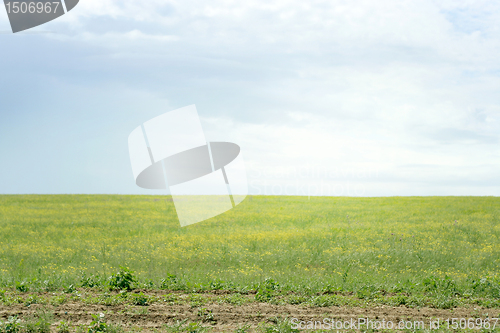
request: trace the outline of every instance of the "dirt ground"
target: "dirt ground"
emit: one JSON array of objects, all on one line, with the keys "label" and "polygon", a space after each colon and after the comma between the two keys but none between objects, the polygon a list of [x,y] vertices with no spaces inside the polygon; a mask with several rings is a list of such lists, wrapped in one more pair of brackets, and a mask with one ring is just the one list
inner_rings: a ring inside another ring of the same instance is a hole
[{"label": "dirt ground", "polygon": [[[205,326],[212,326],[212,332],[233,332],[238,328],[248,324],[253,330],[263,323],[271,324],[278,318],[297,318],[296,322],[302,322],[304,328],[309,321],[323,321],[325,317],[344,322],[353,320],[357,322],[359,317],[378,321],[393,322],[395,326],[399,321],[424,321],[427,328],[430,320],[439,318],[442,322],[449,318],[468,319],[487,318],[499,318],[500,310],[496,309],[470,308],[456,308],[447,310],[428,308],[415,308],[383,306],[367,308],[339,307],[313,307],[301,305],[276,305],[256,302],[239,306],[235,305],[214,303],[202,306],[202,315],[200,315],[200,307],[193,307],[188,304],[170,304],[155,303],[148,306],[134,306],[123,304],[114,306],[96,305],[87,305],[80,303],[70,302],[59,306],[44,306],[54,312],[54,332],[57,323],[62,320],[70,322],[73,327],[80,325],[88,325],[92,320],[92,314],[98,314],[103,313],[106,321],[122,325],[127,328],[141,329],[147,331],[164,330],[166,325],[174,325],[177,321],[198,322]],[[42,305],[34,304],[28,307],[22,303],[9,306],[0,306],[0,320],[5,320],[10,316],[16,315],[20,318],[25,318],[35,314]],[[204,317],[203,313],[211,313],[210,318]]]}]

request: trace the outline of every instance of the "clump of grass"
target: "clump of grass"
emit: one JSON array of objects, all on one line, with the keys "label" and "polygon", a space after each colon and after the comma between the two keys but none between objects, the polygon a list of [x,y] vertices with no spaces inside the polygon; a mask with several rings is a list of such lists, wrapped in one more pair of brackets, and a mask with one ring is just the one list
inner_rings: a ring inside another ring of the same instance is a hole
[{"label": "clump of grass", "polygon": [[215,320],[214,315],[212,311],[205,308],[199,308],[197,314],[197,316],[201,318],[202,321],[207,322],[214,322]]},{"label": "clump of grass", "polygon": [[102,279],[98,276],[92,275],[88,277],[84,274],[80,277],[80,286],[84,288],[92,288],[99,287],[103,285]]},{"label": "clump of grass", "polygon": [[163,302],[167,302],[166,303],[171,305],[178,304],[180,301],[179,296],[175,294],[171,293],[164,296],[163,297]]},{"label": "clump of grass", "polygon": [[296,305],[301,304],[307,302],[308,298],[304,296],[300,295],[291,295],[287,297],[286,297],[284,301],[289,304]]},{"label": "clump of grass", "polygon": [[88,327],[88,333],[106,332],[107,330],[107,325],[104,319],[105,315],[102,313],[98,315],[92,314],[93,319]]},{"label": "clump of grass", "polygon": [[297,329],[292,328],[292,325],[290,321],[286,318],[274,317],[276,318],[272,318],[269,320],[273,323],[272,324],[260,323],[259,328],[260,332],[265,333],[295,333],[300,331]]},{"label": "clump of grass", "polygon": [[27,333],[50,333],[50,328],[53,321],[53,314],[51,311],[44,309],[38,309],[35,316],[28,318],[25,323],[25,327],[24,331]]},{"label": "clump of grass", "polygon": [[236,333],[249,333],[251,328],[251,326],[247,324],[242,326],[241,325],[233,332]]},{"label": "clump of grass", "polygon": [[188,322],[187,319],[182,321],[177,321],[175,324],[171,325],[165,324],[164,327],[167,333],[168,332],[180,332],[199,333],[203,333],[208,332],[212,330],[210,327],[204,327],[201,323],[195,322]]},{"label": "clump of grass", "polygon": [[119,333],[123,332],[123,328],[119,325],[116,325],[112,323],[107,323],[104,312],[99,314],[92,314],[92,316],[93,320],[91,321],[90,325],[86,327],[86,333],[96,333],[100,332],[113,333]]},{"label": "clump of grass", "polygon": [[68,300],[67,296],[65,295],[59,295],[57,296],[51,297],[49,303],[54,306],[59,306],[67,302]]},{"label": "clump of grass", "polygon": [[61,320],[59,324],[57,326],[57,333],[69,333],[70,331],[70,324],[67,322],[63,320]]},{"label": "clump of grass", "polygon": [[53,314],[52,312],[42,308],[37,310],[35,315],[29,316],[27,319],[23,320],[17,316],[11,316],[5,321],[0,321],[0,333],[50,333],[50,329],[53,319]]},{"label": "clump of grass", "polygon": [[150,297],[142,292],[138,293],[140,294],[131,294],[129,298],[131,304],[135,305],[144,306],[148,306],[151,301]]},{"label": "clump of grass", "polygon": [[250,302],[252,301],[245,297],[239,293],[232,293],[230,294],[219,297],[218,302],[221,303],[225,303],[235,305],[242,305]]},{"label": "clump of grass", "polygon": [[208,301],[208,299],[203,295],[194,293],[189,295],[187,300],[188,300],[191,307],[199,307],[207,303]]},{"label": "clump of grass", "polygon": [[115,290],[125,290],[130,291],[134,289],[134,284],[137,283],[137,279],[133,271],[126,267],[120,265],[120,270],[110,276],[108,282],[110,289]]},{"label": "clump of grass", "polygon": [[5,321],[0,321],[0,332],[5,333],[17,333],[21,331],[22,329],[22,323],[20,319],[16,316],[11,316]]},{"label": "clump of grass", "polygon": [[255,295],[255,300],[263,302],[267,302],[271,300],[276,294],[279,288],[279,285],[274,279],[270,278],[266,278],[264,282],[258,285],[256,294]]},{"label": "clump of grass", "polygon": [[33,304],[46,304],[47,301],[44,298],[37,295],[29,295],[25,300],[24,302],[25,306],[29,306]]},{"label": "clump of grass", "polygon": [[19,282],[20,281],[16,281],[15,286],[16,284],[16,290],[20,291],[21,292],[28,292],[29,290],[29,283],[25,281]]}]

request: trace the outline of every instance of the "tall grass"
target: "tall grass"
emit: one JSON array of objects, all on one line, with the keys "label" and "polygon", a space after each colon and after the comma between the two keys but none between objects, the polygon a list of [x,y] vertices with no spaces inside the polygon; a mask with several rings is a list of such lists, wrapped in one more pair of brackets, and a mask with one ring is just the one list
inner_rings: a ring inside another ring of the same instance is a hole
[{"label": "tall grass", "polygon": [[500,297],[500,197],[400,197],[376,198],[251,196],[234,209],[207,221],[183,228],[179,226],[173,203],[169,196],[67,195],[2,195],[0,199],[0,285],[9,286],[37,283],[51,284],[54,288],[80,284],[84,281],[104,279],[125,265],[135,272],[140,281],[158,287],[168,275],[176,285],[244,288],[271,278],[283,288],[300,291],[317,290],[368,292],[375,290],[396,291],[457,292],[496,297]]}]

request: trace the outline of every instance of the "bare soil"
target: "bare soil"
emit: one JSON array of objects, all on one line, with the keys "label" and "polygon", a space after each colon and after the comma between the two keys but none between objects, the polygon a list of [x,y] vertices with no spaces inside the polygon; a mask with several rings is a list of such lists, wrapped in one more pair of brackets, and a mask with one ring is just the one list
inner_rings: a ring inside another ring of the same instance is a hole
[{"label": "bare soil", "polygon": [[164,330],[166,325],[173,325],[178,321],[198,322],[206,326],[212,327],[212,332],[233,332],[239,327],[249,325],[254,330],[263,323],[272,323],[278,318],[296,318],[302,322],[315,321],[321,321],[325,318],[346,321],[368,318],[372,320],[383,320],[397,323],[402,320],[423,321],[428,324],[430,319],[435,319],[439,318],[443,321],[449,318],[498,318],[500,314],[500,309],[486,309],[478,307],[462,308],[456,308],[447,310],[430,308],[415,308],[383,306],[365,308],[351,307],[314,307],[303,305],[277,305],[255,302],[243,305],[237,305],[212,303],[201,306],[213,314],[213,319],[209,320],[199,315],[200,307],[193,307],[188,304],[172,304],[154,303],[148,306],[135,306],[123,304],[113,306],[97,305],[88,305],[81,303],[70,302],[57,306],[33,304],[29,306],[22,304],[17,304],[9,306],[0,305],[0,320],[5,320],[10,316],[17,315],[20,319],[35,315],[37,309],[42,308],[50,309],[54,314],[53,330],[56,331],[56,325],[62,320],[70,322],[73,327],[90,324],[92,320],[92,314],[104,313],[106,321],[122,325],[126,328],[141,329],[147,331]]}]

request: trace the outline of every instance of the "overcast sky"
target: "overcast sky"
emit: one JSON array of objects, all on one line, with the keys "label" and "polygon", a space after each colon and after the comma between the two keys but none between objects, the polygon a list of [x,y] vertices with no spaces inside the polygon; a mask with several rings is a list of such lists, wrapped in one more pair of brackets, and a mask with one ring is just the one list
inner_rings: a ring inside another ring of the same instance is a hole
[{"label": "overcast sky", "polygon": [[160,114],[195,103],[208,141],[233,141],[241,146],[252,194],[347,195],[352,196],[433,195],[500,195],[500,1],[477,1],[382,0],[378,1],[248,1],[82,0],[76,8],[57,20],[24,32],[12,34],[4,7],[0,9],[0,193],[165,193],[137,188],[134,182],[128,154],[127,137],[140,124]]}]

